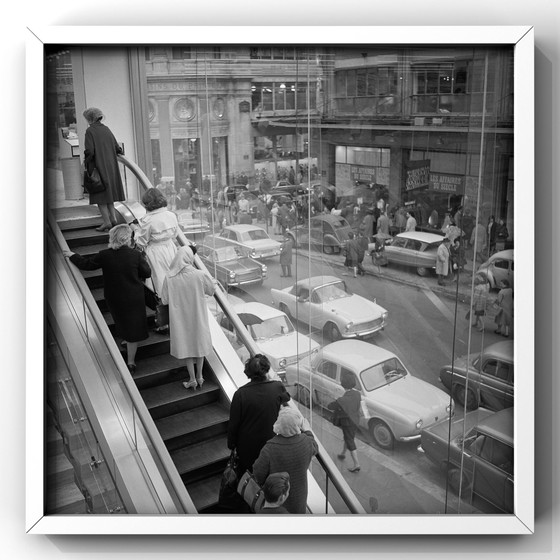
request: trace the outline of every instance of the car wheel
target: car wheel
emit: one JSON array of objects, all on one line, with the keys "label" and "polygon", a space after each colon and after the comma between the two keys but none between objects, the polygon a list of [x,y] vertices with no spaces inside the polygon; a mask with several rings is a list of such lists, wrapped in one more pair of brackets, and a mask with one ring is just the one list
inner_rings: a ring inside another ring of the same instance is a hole
[{"label": "car wheel", "polygon": [[475,410],[479,405],[476,395],[472,389],[467,389],[462,385],[456,384],[453,391],[453,395],[458,404],[463,407],[466,405],[467,410]]},{"label": "car wheel", "polygon": [[297,385],[296,392],[296,400],[301,404],[307,408],[310,408],[310,394],[309,389],[301,385]]},{"label": "car wheel", "polygon": [[327,254],[333,254],[334,250],[333,246],[331,245],[324,245],[323,248],[324,253]]},{"label": "car wheel", "polygon": [[370,434],[376,444],[380,447],[384,449],[392,449],[395,441],[394,436],[391,430],[385,422],[378,420],[370,422]]},{"label": "car wheel", "polygon": [[426,276],[428,273],[428,269],[425,267],[417,267],[417,269],[416,270],[418,275],[422,277]]},{"label": "car wheel", "polygon": [[456,467],[450,467],[447,473],[447,480],[449,485],[454,492],[461,497],[462,498],[466,497],[470,492],[470,479],[465,473],[461,473],[460,469]]},{"label": "car wheel", "polygon": [[342,336],[338,327],[333,323],[331,322],[326,324],[323,330],[324,332],[324,336],[332,341],[332,342],[337,341],[342,339]]}]

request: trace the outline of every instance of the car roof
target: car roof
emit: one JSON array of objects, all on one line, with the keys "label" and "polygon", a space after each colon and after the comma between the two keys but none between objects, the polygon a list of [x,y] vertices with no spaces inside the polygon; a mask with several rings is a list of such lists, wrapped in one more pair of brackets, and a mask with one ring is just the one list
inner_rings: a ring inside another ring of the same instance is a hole
[{"label": "car roof", "polygon": [[498,259],[513,260],[513,249],[507,249],[509,250],[505,250],[494,253],[489,259],[490,262],[495,260]]},{"label": "car roof", "polygon": [[506,408],[495,413],[481,420],[478,424],[478,430],[482,431],[487,434],[512,446],[514,445],[513,438],[513,408]]},{"label": "car roof", "polygon": [[236,231],[240,231],[261,230],[267,232],[262,227],[254,225],[246,224],[236,224],[232,225],[228,225],[223,229],[230,229]]},{"label": "car roof", "polygon": [[319,220],[331,222],[336,221],[347,221],[343,216],[330,214],[319,214],[311,217],[312,220]]},{"label": "car roof", "polygon": [[441,242],[443,239],[442,235],[426,232],[416,231],[414,232],[403,232],[396,235],[395,237],[417,240],[426,243],[430,243]]},{"label": "car roof", "polygon": [[343,281],[339,278],[334,276],[314,276],[316,277],[311,277],[300,280],[296,283],[299,286],[306,286],[312,289],[316,288],[316,287],[335,282]]},{"label": "car roof", "polygon": [[505,341],[501,341],[487,346],[482,353],[486,356],[490,355],[504,361],[508,362],[513,363],[513,340],[509,340]]},{"label": "car roof", "polygon": [[234,310],[237,314],[244,313],[248,313],[253,314],[264,320],[284,315],[283,312],[275,308],[259,302],[244,302],[242,303],[236,304],[233,306]]},{"label": "car roof", "polygon": [[367,342],[359,340],[341,340],[325,345],[322,349],[323,358],[331,360],[351,370],[363,371],[371,366],[387,360],[396,357],[394,353]]}]

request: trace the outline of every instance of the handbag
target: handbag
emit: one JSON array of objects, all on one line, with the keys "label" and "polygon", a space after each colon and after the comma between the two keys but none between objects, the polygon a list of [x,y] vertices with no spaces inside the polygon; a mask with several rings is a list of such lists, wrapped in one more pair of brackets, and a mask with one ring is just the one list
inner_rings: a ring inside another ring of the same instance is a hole
[{"label": "handbag", "polygon": [[155,311],[155,322],[159,328],[169,324],[169,305],[161,303],[161,300],[158,301]]},{"label": "handbag", "polygon": [[238,474],[237,475],[238,463],[239,463],[237,453],[234,448],[231,453],[221,478],[219,494],[219,502],[227,503],[237,496]]},{"label": "handbag", "polygon": [[253,474],[249,471],[246,471],[239,481],[237,488],[238,493],[250,507],[253,512],[258,513],[262,507],[264,500],[264,493],[262,489],[255,479]]},{"label": "handbag", "polygon": [[84,190],[89,194],[94,194],[99,193],[105,191],[105,186],[102,181],[98,169],[94,168],[91,173],[88,172],[87,165],[84,170],[83,183]]}]

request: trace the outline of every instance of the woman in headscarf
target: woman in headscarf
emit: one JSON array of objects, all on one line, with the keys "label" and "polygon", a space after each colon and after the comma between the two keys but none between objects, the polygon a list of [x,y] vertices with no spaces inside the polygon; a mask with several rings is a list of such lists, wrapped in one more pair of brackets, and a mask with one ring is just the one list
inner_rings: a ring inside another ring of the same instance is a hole
[{"label": "woman in headscarf", "polygon": [[317,444],[304,418],[296,407],[285,406],[280,408],[277,420],[273,427],[273,431],[276,435],[265,444],[253,466],[253,471],[256,481],[262,486],[270,473],[287,472],[290,478],[290,493],[283,505],[291,514],[306,514],[308,488],[307,481],[307,473],[311,460],[318,450]]},{"label": "woman in headscarf", "polygon": [[103,222],[97,229],[99,231],[108,232],[112,226],[117,225],[117,219],[113,201],[120,201],[125,200],[124,188],[118,166],[117,154],[122,154],[122,148],[117,142],[111,130],[100,121],[105,117],[101,110],[95,107],[89,107],[82,113],[89,125],[85,133],[84,165],[90,173],[96,168],[99,172],[105,191],[89,194],[89,203],[98,205]]},{"label": "woman in headscarf", "polygon": [[213,279],[206,273],[194,267],[194,254],[190,247],[183,246],[178,249],[162,286],[161,295],[162,302],[169,305],[170,337],[170,353],[173,357],[186,360],[186,366],[189,377],[188,381],[183,383],[185,389],[200,387],[204,384],[203,373],[204,357],[210,354],[212,347],[212,342],[209,328],[208,311],[205,296],[214,294],[215,288]]},{"label": "woman in headscarf", "polygon": [[64,251],[64,255],[81,270],[95,270],[101,268],[103,273],[104,297],[115,324],[115,329],[118,335],[126,342],[127,350],[127,366],[132,373],[136,372],[135,358],[139,341],[148,339],[148,331],[144,293],[144,279],[150,277],[151,272],[150,267],[142,253],[132,248],[132,230],[127,224],[121,224],[109,230],[109,241],[108,248],[91,255],[82,255],[68,251]]}]

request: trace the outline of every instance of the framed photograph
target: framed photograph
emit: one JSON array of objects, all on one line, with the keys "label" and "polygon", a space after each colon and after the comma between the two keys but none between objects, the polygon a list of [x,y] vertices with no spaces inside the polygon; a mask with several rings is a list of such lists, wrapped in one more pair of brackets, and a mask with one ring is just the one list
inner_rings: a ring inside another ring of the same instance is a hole
[{"label": "framed photograph", "polygon": [[[531,534],[534,527],[534,231],[533,28],[523,27],[167,27],[139,27],[60,27],[29,30],[27,55],[27,119],[28,267],[43,244],[44,289],[28,274],[27,297],[27,359],[26,532],[44,534]],[[257,481],[254,495],[236,485],[248,469]],[[43,136],[32,132],[38,110],[44,123]],[[266,513],[286,513],[280,528]],[[162,304],[169,304],[168,320],[159,319]],[[35,154],[44,154],[42,170]],[[99,188],[90,181],[96,170]]]}]

